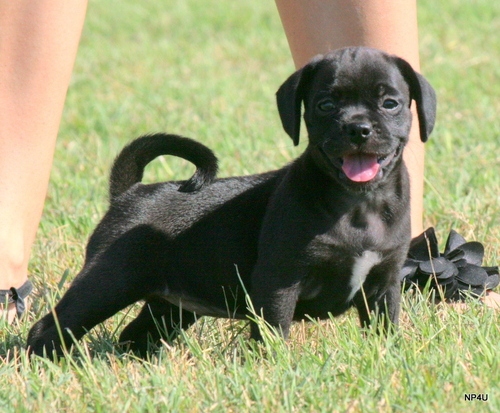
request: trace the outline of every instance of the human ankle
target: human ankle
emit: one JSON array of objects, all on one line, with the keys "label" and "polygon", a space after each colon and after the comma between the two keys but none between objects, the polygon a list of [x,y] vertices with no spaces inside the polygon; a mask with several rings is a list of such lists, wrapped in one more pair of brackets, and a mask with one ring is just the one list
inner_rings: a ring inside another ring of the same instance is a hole
[{"label": "human ankle", "polygon": [[27,279],[28,256],[27,255],[24,248],[14,248],[13,246],[9,246],[1,240],[0,243],[0,290],[9,290],[11,287],[18,288],[24,284]]}]

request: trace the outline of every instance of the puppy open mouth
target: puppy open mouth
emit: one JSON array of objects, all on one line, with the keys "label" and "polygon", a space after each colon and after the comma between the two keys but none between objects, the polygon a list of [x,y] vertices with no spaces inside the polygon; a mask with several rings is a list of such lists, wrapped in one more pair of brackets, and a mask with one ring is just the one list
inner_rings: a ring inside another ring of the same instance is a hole
[{"label": "puppy open mouth", "polygon": [[405,144],[401,143],[395,150],[387,154],[364,152],[353,152],[347,153],[339,157],[330,156],[322,146],[321,151],[333,167],[338,170],[342,178],[351,182],[362,185],[383,177],[384,173],[387,168],[395,159],[399,157]]},{"label": "puppy open mouth", "polygon": [[341,169],[348,179],[354,182],[360,182],[358,183],[368,182],[375,178],[379,173],[380,169],[388,165],[396,155],[397,151],[395,151],[390,154],[382,156],[376,154],[360,153],[355,153],[346,155],[340,158]]}]

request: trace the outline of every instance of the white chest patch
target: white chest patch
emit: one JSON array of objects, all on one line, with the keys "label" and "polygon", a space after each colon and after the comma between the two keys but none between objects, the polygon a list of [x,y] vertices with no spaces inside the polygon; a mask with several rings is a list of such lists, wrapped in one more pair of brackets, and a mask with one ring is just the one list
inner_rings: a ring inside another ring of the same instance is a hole
[{"label": "white chest patch", "polygon": [[363,252],[361,256],[355,258],[355,259],[350,280],[351,291],[347,300],[350,301],[360,289],[365,281],[368,274],[373,267],[381,262],[381,255],[376,252],[367,250]]}]

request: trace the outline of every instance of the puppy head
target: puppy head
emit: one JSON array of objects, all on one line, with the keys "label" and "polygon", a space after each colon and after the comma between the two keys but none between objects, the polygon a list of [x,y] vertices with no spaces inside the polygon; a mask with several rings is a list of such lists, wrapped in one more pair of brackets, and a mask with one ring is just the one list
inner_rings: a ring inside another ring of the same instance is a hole
[{"label": "puppy head", "polygon": [[410,101],[415,100],[419,120],[421,141],[426,141],[434,126],[436,109],[436,97],[433,89],[423,76],[415,72],[407,62],[399,58],[374,49],[358,47],[337,50],[324,56],[318,56],[287,79],[277,92],[277,104],[284,129],[297,145],[299,141],[302,103],[304,106],[304,117],[309,137],[309,150],[324,161],[318,161],[326,172],[350,189],[368,189],[380,182],[401,162],[402,150],[407,141],[411,125]]}]

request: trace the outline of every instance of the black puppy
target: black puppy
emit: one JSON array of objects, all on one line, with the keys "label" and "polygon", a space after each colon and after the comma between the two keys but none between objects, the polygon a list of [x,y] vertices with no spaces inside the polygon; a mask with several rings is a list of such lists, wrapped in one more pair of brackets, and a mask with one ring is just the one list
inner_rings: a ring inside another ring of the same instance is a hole
[{"label": "black puppy", "polygon": [[[309,139],[307,149],[298,159],[281,169],[263,174],[214,180],[217,168],[216,158],[206,147],[185,138],[159,134],[138,139],[125,148],[116,160],[111,174],[109,210],[90,239],[84,267],[55,309],[36,324],[29,333],[28,345],[35,354],[60,350],[63,343],[71,345],[71,334],[78,339],[94,326],[137,300],[146,300],[142,313],[123,331],[120,339],[142,354],[146,352],[148,339],[158,340],[194,323],[196,318],[204,315],[245,319],[248,313],[242,281],[257,313],[287,337],[292,320],[341,314],[352,306],[356,306],[362,325],[369,325],[371,311],[397,324],[400,305],[399,273],[406,256],[410,238],[409,182],[402,155],[411,126],[410,101],[415,100],[419,119],[421,139],[426,141],[434,126],[436,103],[433,88],[402,59],[369,48],[346,48],[318,57],[290,77],[277,92],[278,109],[285,130],[298,145],[302,103]],[[189,181],[144,185],[140,183],[145,165],[161,154],[171,154],[191,160],[199,169]],[[252,322],[251,338],[261,339],[259,328]]]}]

